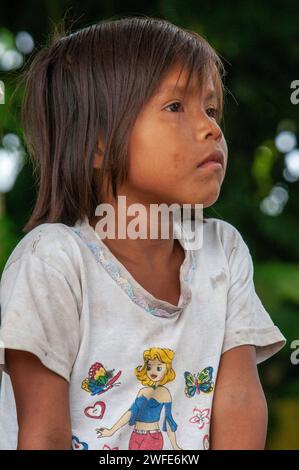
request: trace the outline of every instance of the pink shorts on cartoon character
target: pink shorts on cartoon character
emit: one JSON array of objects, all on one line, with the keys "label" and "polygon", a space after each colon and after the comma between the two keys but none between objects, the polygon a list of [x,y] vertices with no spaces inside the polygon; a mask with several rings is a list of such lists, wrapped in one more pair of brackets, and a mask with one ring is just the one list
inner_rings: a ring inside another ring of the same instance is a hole
[{"label": "pink shorts on cartoon character", "polygon": [[143,433],[141,434],[135,431],[133,431],[130,438],[129,447],[130,450],[163,450],[163,437],[161,431]]}]

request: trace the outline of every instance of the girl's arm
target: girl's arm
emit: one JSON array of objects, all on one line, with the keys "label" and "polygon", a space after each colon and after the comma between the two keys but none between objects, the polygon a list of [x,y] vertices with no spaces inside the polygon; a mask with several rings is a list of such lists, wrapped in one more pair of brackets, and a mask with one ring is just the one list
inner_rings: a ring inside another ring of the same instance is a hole
[{"label": "girl's arm", "polygon": [[69,384],[65,379],[45,367],[35,355],[24,351],[10,349],[6,349],[5,354],[7,368],[9,372],[15,397],[19,429],[18,438],[17,450],[56,450],[71,449],[71,425],[69,405]]},{"label": "girl's arm", "polygon": [[166,424],[167,430],[167,434],[170,441],[174,450],[182,450],[178,445],[176,441],[176,435],[174,431],[172,431],[170,426],[168,422],[168,420]]},{"label": "girl's arm", "polygon": [[112,435],[122,427],[126,425],[129,421],[131,416],[131,411],[129,410],[127,410],[115,424],[111,427],[111,431]]},{"label": "girl's arm", "polygon": [[[110,437],[111,436],[122,427],[129,423],[133,425],[135,423],[135,419],[138,412],[139,407],[139,403],[138,399],[141,399],[142,395],[142,390],[140,390],[137,395],[136,399],[130,409],[126,411],[114,425],[110,428],[101,427],[96,429],[97,435],[98,433],[98,438],[106,437]],[[132,417],[132,421],[131,423],[131,419]]]},{"label": "girl's arm", "polygon": [[239,449],[264,449],[267,431],[268,412],[265,396],[260,381],[256,365],[256,360],[255,347],[250,345],[243,345],[231,349],[222,354],[214,393],[210,434],[211,442],[210,449]]},{"label": "girl's arm", "polygon": [[97,437],[97,438],[108,437],[112,436],[112,435],[122,427],[126,425],[130,420],[131,415],[131,411],[127,410],[115,424],[110,428],[103,427],[99,428],[96,429]]}]

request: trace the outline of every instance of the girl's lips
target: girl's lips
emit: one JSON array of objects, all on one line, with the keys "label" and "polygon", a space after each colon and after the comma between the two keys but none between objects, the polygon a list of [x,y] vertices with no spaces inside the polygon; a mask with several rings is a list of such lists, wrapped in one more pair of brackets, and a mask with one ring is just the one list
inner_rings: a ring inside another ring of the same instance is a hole
[{"label": "girl's lips", "polygon": [[223,152],[219,150],[215,150],[202,159],[197,166],[201,168],[210,166],[210,164],[214,164],[218,163],[223,169],[224,165],[224,156]]},{"label": "girl's lips", "polygon": [[158,376],[154,374],[153,375],[152,373],[151,378],[156,378]]},{"label": "girl's lips", "polygon": [[197,168],[208,168],[219,169],[223,169],[223,168],[222,164],[216,161],[210,160],[198,166]]}]

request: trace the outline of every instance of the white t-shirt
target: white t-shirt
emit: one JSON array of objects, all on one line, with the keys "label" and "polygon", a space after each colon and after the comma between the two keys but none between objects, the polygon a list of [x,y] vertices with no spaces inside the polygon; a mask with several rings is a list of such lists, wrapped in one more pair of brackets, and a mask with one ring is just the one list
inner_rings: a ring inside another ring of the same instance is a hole
[{"label": "white t-shirt", "polygon": [[[203,225],[203,244],[200,249],[189,250],[184,239],[179,239],[185,251],[185,259],[180,270],[181,297],[177,306],[156,298],[143,288],[108,248],[85,218],[71,227],[58,222],[41,224],[23,237],[8,259],[1,279],[0,300],[2,319],[0,334],[0,362],[4,371],[0,399],[0,449],[16,449],[18,431],[15,403],[11,382],[5,366],[4,347],[22,350],[35,354],[45,366],[69,381],[72,430],[72,449],[173,449],[175,445],[182,449],[206,449],[209,445],[209,432],[213,399],[220,357],[223,352],[243,344],[256,345],[257,364],[267,359],[283,347],[286,340],[265,310],[254,288],[252,259],[247,246],[237,229],[224,220],[209,218]],[[104,434],[123,417],[123,423],[111,436]]]}]

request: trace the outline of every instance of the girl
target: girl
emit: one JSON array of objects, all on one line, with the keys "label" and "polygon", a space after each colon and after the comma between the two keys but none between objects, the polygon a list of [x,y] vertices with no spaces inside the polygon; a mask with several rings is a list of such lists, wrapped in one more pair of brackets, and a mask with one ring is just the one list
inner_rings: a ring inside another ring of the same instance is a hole
[{"label": "girl", "polygon": [[[265,444],[267,425],[267,407],[256,366],[280,350],[286,341],[264,308],[254,289],[252,259],[246,244],[236,228],[221,219],[192,217],[194,233],[203,239],[200,249],[191,244],[177,210],[170,219],[171,236],[163,237],[163,220],[152,222],[151,209],[158,204],[170,209],[174,203],[179,209],[211,206],[218,198],[227,167],[227,147],[221,127],[223,102],[222,63],[213,48],[199,35],[160,19],[132,17],[113,21],[104,21],[71,34],[55,37],[50,45],[41,49],[26,72],[22,116],[27,146],[32,157],[39,182],[37,202],[22,239],[8,258],[1,280],[1,342],[3,376],[0,404],[0,447],[4,449],[104,449],[153,448],[152,439],[157,438],[155,449],[263,449]],[[139,398],[131,408],[129,426],[136,425],[133,438],[127,425],[129,414],[119,419],[126,403],[132,403],[139,389],[133,372],[136,359],[145,350],[152,351],[154,343],[156,354],[150,356],[147,388],[139,391]],[[164,374],[163,367],[168,363],[160,351],[173,351],[174,381]],[[138,238],[133,229],[136,206],[141,207],[138,223],[146,229],[146,235]],[[117,228],[117,236],[103,236],[103,225]],[[162,409],[166,433],[162,444],[159,420]],[[118,198],[125,198],[128,211],[124,212]],[[148,400],[163,408],[149,410]],[[148,229],[157,231],[156,236],[148,236]],[[156,381],[159,388],[149,388]]]}]

